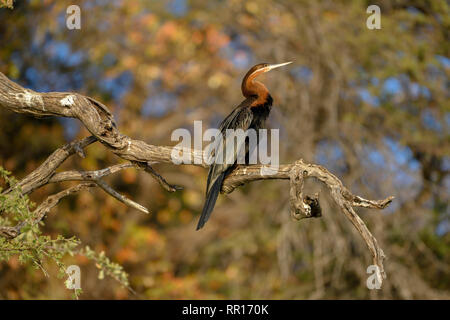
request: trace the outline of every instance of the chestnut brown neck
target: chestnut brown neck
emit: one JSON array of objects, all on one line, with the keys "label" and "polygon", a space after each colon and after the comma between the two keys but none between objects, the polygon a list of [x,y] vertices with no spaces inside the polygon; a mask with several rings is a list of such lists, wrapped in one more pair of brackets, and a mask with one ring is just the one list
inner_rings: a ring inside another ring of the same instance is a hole
[{"label": "chestnut brown neck", "polygon": [[241,88],[243,94],[246,98],[253,97],[258,98],[251,104],[251,108],[252,107],[264,104],[269,94],[268,90],[263,83],[262,83],[254,79],[264,71],[256,70],[250,70],[246,75],[243,80]]}]

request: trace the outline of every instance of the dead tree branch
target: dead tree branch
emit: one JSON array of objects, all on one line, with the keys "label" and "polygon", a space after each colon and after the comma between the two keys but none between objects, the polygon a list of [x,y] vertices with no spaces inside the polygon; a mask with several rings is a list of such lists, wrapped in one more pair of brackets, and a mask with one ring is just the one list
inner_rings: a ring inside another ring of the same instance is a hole
[{"label": "dead tree branch", "polygon": [[[21,87],[0,73],[0,106],[14,112],[27,114],[39,117],[51,115],[78,119],[85,126],[92,136],[67,145],[57,150],[38,168],[22,180],[19,185],[24,193],[29,193],[45,184],[69,180],[90,181],[121,201],[139,210],[146,209],[128,199],[124,199],[101,180],[104,176],[125,168],[134,167],[142,169],[149,173],[167,190],[173,192],[180,188],[166,182],[163,177],[154,171],[151,165],[157,163],[183,164],[183,159],[190,158],[192,164],[206,167],[202,151],[151,145],[143,141],[133,139],[122,134],[118,129],[111,114],[103,104],[91,98],[75,93],[66,93],[58,92],[40,93]],[[291,214],[293,218],[298,219],[322,216],[317,195],[303,196],[304,179],[316,178],[327,186],[332,198],[361,235],[380,271],[380,275],[385,276],[383,265],[384,253],[364,223],[352,207],[383,209],[393,200],[392,196],[382,200],[368,200],[352,194],[336,176],[320,165],[308,164],[300,160],[290,164],[282,165],[271,174],[262,174],[264,166],[260,165],[239,166],[224,180],[222,192],[229,193],[239,186],[258,180],[275,179],[290,179],[290,192]],[[74,153],[83,154],[82,149],[97,140],[121,158],[131,162],[92,172],[69,171],[60,173],[54,172],[64,160]]]},{"label": "dead tree branch", "polygon": [[[23,194],[28,194],[40,187],[48,183],[50,178],[55,174],[55,170],[68,158],[72,155],[76,153],[84,157],[84,148],[96,141],[95,136],[89,136],[89,137],[69,143],[57,149],[36,169],[19,182],[17,185],[21,190]],[[10,193],[12,189],[10,188],[5,191],[5,193]]]},{"label": "dead tree branch", "polygon": [[130,168],[134,167],[139,168],[138,166],[132,163],[125,163],[112,166],[104,169],[93,171],[67,171],[54,174],[48,181],[48,183],[55,183],[65,181],[91,181],[96,183],[99,187],[112,196],[118,200],[129,206],[147,214],[149,213],[148,209],[122,195],[116,191],[105,182],[101,179],[108,175],[110,175],[119,171],[126,168]]}]

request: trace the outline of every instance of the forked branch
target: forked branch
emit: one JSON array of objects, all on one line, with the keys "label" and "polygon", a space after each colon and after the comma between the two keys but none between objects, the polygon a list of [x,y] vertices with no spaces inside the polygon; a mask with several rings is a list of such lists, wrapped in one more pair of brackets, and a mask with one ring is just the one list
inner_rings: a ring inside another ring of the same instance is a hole
[{"label": "forked branch", "polygon": [[[38,168],[19,182],[23,193],[27,194],[48,183],[72,180],[93,183],[124,203],[145,212],[143,207],[120,195],[103,182],[103,177],[123,169],[133,167],[145,170],[161,184],[168,191],[177,191],[179,187],[171,185],[151,167],[156,163],[180,164],[188,156],[192,164],[206,167],[202,151],[182,149],[171,147],[150,145],[143,141],[133,139],[122,134],[118,129],[111,114],[106,106],[94,99],[80,94],[58,92],[40,93],[21,87],[0,73],[0,106],[17,113],[29,114],[37,117],[50,115],[75,118],[79,120],[93,136],[69,144],[57,150]],[[238,166],[223,182],[222,192],[229,193],[239,186],[256,180],[277,179],[290,179],[290,192],[291,214],[294,219],[321,217],[321,210],[318,199],[318,195],[304,196],[303,191],[304,180],[312,177],[317,179],[326,185],[332,198],[344,214],[352,223],[361,235],[371,253],[374,263],[379,267],[380,275],[385,277],[383,265],[384,253],[362,220],[352,208],[357,207],[384,209],[393,200],[392,196],[382,200],[368,200],[352,194],[336,176],[320,165],[308,164],[300,160],[290,164],[282,165],[271,174],[267,174],[262,165]],[[119,157],[130,162],[91,172],[71,171],[56,173],[56,169],[70,156],[76,153],[83,157],[83,149],[97,140]]]}]

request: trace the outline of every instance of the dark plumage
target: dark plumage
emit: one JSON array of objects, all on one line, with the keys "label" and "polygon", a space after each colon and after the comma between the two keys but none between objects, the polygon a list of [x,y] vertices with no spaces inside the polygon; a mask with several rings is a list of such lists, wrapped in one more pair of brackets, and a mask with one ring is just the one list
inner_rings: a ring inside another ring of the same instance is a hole
[{"label": "dark plumage", "polygon": [[[246,99],[227,116],[220,124],[219,129],[224,139],[224,147],[226,144],[226,136],[225,134],[227,129],[241,129],[245,131],[249,129],[253,129],[257,130],[264,127],[265,121],[269,114],[271,109],[273,100],[267,89],[261,82],[254,80],[258,75],[289,63],[273,65],[271,65],[265,63],[256,65],[249,70],[243,79],[241,88],[243,94]],[[211,214],[225,178],[233,169],[237,160],[237,150],[240,146],[237,147],[233,154],[234,158],[222,163],[213,162],[209,169],[207,184],[205,203],[197,226],[197,230],[201,229],[208,220]],[[246,159],[249,152],[247,144],[246,147]]]}]

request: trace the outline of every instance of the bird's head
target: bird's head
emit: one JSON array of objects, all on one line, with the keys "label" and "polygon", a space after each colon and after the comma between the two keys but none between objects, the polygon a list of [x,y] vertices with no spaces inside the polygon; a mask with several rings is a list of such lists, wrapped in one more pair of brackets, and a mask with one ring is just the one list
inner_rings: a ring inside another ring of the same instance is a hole
[{"label": "bird's head", "polygon": [[254,79],[257,76],[261,74],[286,65],[293,63],[291,62],[287,62],[283,63],[277,64],[272,64],[264,63],[258,64],[252,67],[248,72],[246,77]]},{"label": "bird's head", "polygon": [[[243,80],[242,85],[242,91],[244,95],[245,96],[249,96],[253,94],[254,93],[251,89],[252,86],[254,86],[253,81],[256,77],[271,70],[272,70],[289,64],[293,62],[284,62],[286,63],[274,64],[262,63],[254,66],[248,71]],[[265,90],[268,90],[264,88],[266,87],[261,87]],[[262,86],[262,84],[258,85]]]}]

